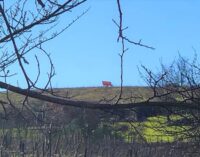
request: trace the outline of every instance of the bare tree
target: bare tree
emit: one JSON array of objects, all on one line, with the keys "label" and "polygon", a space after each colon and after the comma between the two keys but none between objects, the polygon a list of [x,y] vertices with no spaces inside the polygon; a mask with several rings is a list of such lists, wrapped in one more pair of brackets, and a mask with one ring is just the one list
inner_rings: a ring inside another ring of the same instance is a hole
[{"label": "bare tree", "polygon": [[[120,0],[116,0],[119,19],[113,21],[117,27],[118,31],[117,41],[121,44],[121,50],[119,54],[120,58],[120,77],[121,81],[120,88],[120,93],[112,99],[94,102],[82,101],[74,100],[67,97],[61,97],[55,93],[51,86],[51,81],[55,73],[53,63],[50,54],[43,48],[43,44],[50,40],[52,40],[68,28],[89,10],[86,10],[62,29],[55,32],[57,23],[60,17],[63,16],[86,1],[87,0],[68,0],[64,1],[54,0],[39,0],[35,1],[19,0],[18,1],[10,2],[5,6],[1,0],[0,9],[0,75],[1,79],[0,84],[0,88],[6,89],[5,98],[0,101],[0,103],[6,115],[7,111],[6,105],[10,105],[12,107],[19,113],[21,112],[19,108],[16,108],[15,104],[10,98],[10,92],[17,93],[23,95],[22,108],[27,108],[34,116],[35,114],[29,104],[29,98],[34,98],[45,101],[66,106],[71,106],[83,109],[89,108],[92,109],[99,109],[105,112],[117,115],[121,118],[126,111],[137,113],[139,108],[161,108],[164,115],[168,117],[167,123],[161,125],[178,125],[183,128],[177,131],[165,130],[168,133],[182,135],[177,137],[193,140],[194,138],[199,139],[200,136],[199,131],[200,123],[199,112],[200,86],[199,88],[200,78],[199,80],[200,69],[196,57],[192,63],[182,57],[167,68],[163,65],[160,73],[155,73],[143,66],[143,68],[146,73],[144,77],[148,85],[152,91],[151,97],[145,99],[140,97],[142,101],[130,101],[130,103],[123,103],[123,71],[124,55],[128,49],[126,47],[126,43],[130,43],[134,45],[150,49],[155,49],[152,47],[144,44],[140,41],[136,42],[131,40],[125,35],[125,31],[128,27],[123,27],[123,12]],[[43,55],[46,56],[49,62],[49,71],[47,77],[47,81],[44,87],[38,87],[41,75],[41,64],[40,59],[36,53],[34,57],[35,62],[29,62],[30,58],[32,60],[34,59],[27,56],[36,50]],[[26,87],[17,86],[10,83],[9,79],[18,75],[23,76],[26,83]],[[30,77],[27,67],[31,64],[38,70],[34,77]],[[137,131],[135,131],[145,142],[145,140],[139,129],[133,125],[132,127]],[[9,71],[14,66],[21,71],[15,72]],[[179,115],[178,119],[171,118],[170,115]],[[137,98],[134,96],[130,96],[130,100]],[[135,119],[130,118],[127,120],[133,122]],[[113,104],[112,100],[116,100]],[[29,5],[29,4],[31,4],[31,10]]]},{"label": "bare tree", "polygon": [[[63,28],[59,30],[57,28],[58,22],[60,17],[63,16],[86,1],[86,0],[77,1],[77,0],[58,1],[56,0],[48,0],[44,2],[41,0],[34,1],[20,0],[16,1],[8,2],[1,1],[0,4],[0,48],[1,52],[0,61],[0,74],[3,81],[0,81],[1,85],[1,88],[12,91],[12,85],[8,83],[10,78],[13,77],[22,76],[26,83],[25,89],[20,89],[23,88],[19,86],[14,88],[17,93],[21,90],[25,96],[23,103],[25,107],[28,105],[28,98],[33,90],[37,90],[36,95],[41,95],[45,93],[49,93],[53,94],[51,90],[48,89],[51,87],[51,80],[55,73],[54,67],[50,55],[43,47],[44,43],[55,38],[56,37],[68,28],[89,10],[85,10],[76,18],[71,21]],[[49,61],[49,71],[47,76],[46,83],[43,88],[38,87],[38,83],[41,77],[41,65],[39,56],[44,55]],[[29,73],[30,73],[27,69],[32,65],[36,70],[35,76],[30,76]],[[9,97],[9,95],[7,91],[7,101],[13,108],[14,106]],[[28,54],[31,54],[34,59],[28,57]],[[14,68],[18,70],[13,72],[11,69]],[[29,60],[33,60],[30,63]]]},{"label": "bare tree", "polygon": [[[118,41],[120,41],[122,48],[120,55],[121,67],[121,87],[118,99],[113,106],[113,102],[107,101],[102,103],[98,102],[77,101],[70,99],[56,96],[51,87],[51,80],[55,73],[53,64],[50,55],[44,50],[42,45],[46,42],[56,37],[57,36],[70,26],[83,15],[88,11],[84,11],[84,12],[63,29],[55,33],[52,29],[56,27],[56,23],[59,17],[85,2],[86,0],[79,1],[75,0],[70,0],[63,2],[47,0],[44,5],[44,1],[37,1],[36,3],[25,0],[20,0],[11,3],[9,7],[4,8],[2,4],[0,4],[0,10],[1,16],[0,15],[1,24],[0,41],[1,51],[0,66],[1,78],[5,80],[0,82],[0,87],[7,90],[7,101],[2,101],[2,106],[7,103],[14,107],[13,104],[9,98],[8,91],[11,91],[25,96],[23,103],[23,106],[28,107],[28,98],[30,97],[58,104],[77,107],[97,109],[115,109],[132,108],[140,106],[158,106],[165,107],[166,105],[174,107],[197,108],[196,104],[191,104],[191,100],[197,100],[196,96],[194,96],[193,88],[198,89],[198,84],[194,79],[196,72],[187,69],[186,65],[182,65],[185,61],[180,62],[178,68],[180,75],[175,79],[172,74],[168,74],[170,71],[177,75],[177,71],[174,70],[166,71],[163,66],[163,73],[159,75],[154,74],[146,68],[144,68],[148,75],[147,77],[147,81],[149,85],[153,90],[154,95],[145,101],[138,103],[133,102],[128,104],[120,103],[120,99],[122,99],[123,79],[123,64],[124,54],[127,50],[126,46],[126,42],[143,47],[151,49],[155,49],[152,47],[141,43],[141,41],[137,42],[132,41],[123,34],[127,27],[123,28],[123,19],[122,8],[119,0],[115,1],[117,2],[119,17],[119,22],[113,21],[116,25],[118,29]],[[49,59],[50,69],[47,82],[43,88],[39,88],[37,85],[40,77],[40,71],[41,65],[36,53],[35,57],[35,68],[39,70],[34,79],[29,77],[26,66],[30,64],[26,55],[30,53],[34,50],[39,51]],[[11,84],[6,80],[15,75],[22,75],[26,83],[26,88],[18,87]],[[175,92],[182,96],[183,101],[174,101],[166,102],[163,98],[160,102],[154,101],[155,99],[174,94]],[[173,92],[174,86],[174,80],[178,81],[184,88],[177,92],[177,87]],[[19,67],[20,72],[16,73],[11,73],[8,69],[12,66]],[[30,3],[33,4],[33,8],[26,6]],[[198,66],[193,65],[192,68],[198,70]],[[190,88],[183,86],[186,82]],[[159,87],[164,84],[161,89],[165,89],[164,93]],[[186,75],[184,71],[191,73]],[[186,101],[186,95],[190,101]],[[40,26],[41,30],[35,29]],[[196,91],[194,95],[198,95]]]},{"label": "bare tree", "polygon": [[[200,85],[199,87],[200,81],[200,66],[197,59],[197,56],[195,55],[194,59],[191,61],[180,56],[177,61],[176,59],[170,66],[165,66],[161,63],[161,72],[157,73],[154,73],[150,70],[143,66],[143,70],[145,71],[145,75],[143,75],[144,79],[152,90],[153,95],[147,100],[149,101],[166,102],[166,105],[161,107],[168,113],[168,120],[166,125],[174,125],[182,127],[182,129],[178,129],[170,133],[173,134],[180,134],[179,138],[186,138],[184,139],[194,140],[194,139],[199,141],[199,133],[200,121],[199,117],[200,105],[199,107],[200,101]],[[170,118],[170,115],[176,115],[180,118]],[[171,106],[172,102],[176,106]]]},{"label": "bare tree", "polygon": [[[7,109],[3,106],[7,103],[16,109],[9,97],[8,90],[25,96],[22,105],[29,109],[28,104],[28,98],[30,97],[58,104],[83,108],[100,109],[104,110],[107,109],[126,109],[145,106],[158,106],[165,107],[166,105],[174,107],[180,106],[186,108],[190,107],[196,108],[197,106],[187,101],[184,103],[175,101],[167,102],[164,100],[158,102],[154,101],[156,97],[160,97],[169,95],[174,92],[168,90],[160,95],[158,95],[157,86],[158,88],[162,82],[169,83],[171,88],[171,83],[169,79],[170,75],[166,75],[166,72],[163,67],[164,73],[158,76],[153,74],[150,70],[145,69],[149,76],[147,77],[149,85],[153,90],[154,95],[145,101],[141,102],[133,102],[125,104],[119,102],[122,98],[123,86],[123,67],[124,53],[128,50],[126,47],[126,42],[150,49],[155,49],[152,47],[141,43],[141,41],[137,42],[131,41],[123,32],[128,28],[123,26],[123,19],[122,8],[119,0],[115,1],[117,2],[119,17],[119,22],[113,21],[116,25],[118,29],[118,41],[120,41],[122,47],[120,55],[121,67],[120,65],[121,73],[121,86],[120,93],[114,106],[112,101],[89,102],[85,101],[79,101],[62,97],[56,95],[51,87],[51,80],[55,73],[53,64],[50,55],[44,50],[42,45],[46,42],[56,37],[57,36],[70,26],[83,15],[88,11],[85,11],[68,25],[57,33],[53,32],[53,28],[55,28],[58,18],[78,6],[85,2],[85,0],[79,1],[73,0],[69,0],[65,2],[53,1],[47,0],[44,6],[43,1],[37,1],[37,3],[29,2],[25,0],[19,0],[10,5],[8,8],[3,8],[2,4],[0,5],[1,21],[0,43],[1,47],[1,56],[0,67],[1,76],[4,81],[0,81],[0,87],[7,90],[7,101],[2,101],[2,108]],[[35,68],[39,70],[34,79],[29,76],[25,65],[33,64],[28,62],[27,54],[31,53],[34,50],[39,51],[49,59],[50,69],[47,82],[43,88],[39,88],[37,85],[40,77],[40,71],[41,65],[36,53],[35,57]],[[26,83],[27,87],[25,88],[15,86],[6,81],[15,75],[22,75]],[[181,84],[184,84],[188,79],[182,75],[183,71],[188,71],[185,66],[185,70],[179,71],[182,74],[175,80],[181,80]],[[18,67],[21,71],[17,73],[11,73],[8,69],[12,66]],[[32,10],[27,6],[30,3],[34,4]],[[40,25],[41,30],[35,28]],[[168,76],[168,80],[166,81],[166,76]],[[45,29],[47,25],[49,28]],[[192,83],[190,79],[190,84]]]},{"label": "bare tree", "polygon": [[[121,5],[119,0],[116,1],[117,3],[119,15],[119,22],[113,21],[118,28],[119,32],[118,37],[118,41],[121,41],[122,49],[120,56],[121,66],[121,88],[116,105],[113,106],[113,103],[107,101],[106,103],[93,102],[81,101],[76,101],[69,99],[56,96],[51,87],[51,80],[55,73],[53,63],[49,54],[45,50],[42,45],[46,42],[56,37],[70,26],[83,15],[89,10],[85,11],[70,23],[66,27],[59,31],[54,32],[54,27],[55,29],[59,17],[77,7],[86,1],[86,0],[79,1],[75,0],[68,0],[64,2],[47,0],[44,5],[44,2],[40,0],[36,1],[36,3],[25,0],[14,1],[9,7],[4,8],[2,4],[0,5],[1,21],[1,27],[0,38],[1,50],[2,54],[0,63],[1,67],[0,71],[1,73],[1,77],[5,80],[0,82],[0,87],[5,89],[25,96],[23,104],[26,108],[28,97],[36,98],[42,100],[59,104],[63,105],[79,107],[99,109],[110,108],[121,108],[122,106],[126,108],[133,104],[128,104],[124,105],[119,103],[119,101],[122,97],[123,81],[123,60],[124,54],[127,50],[125,44],[126,42],[134,44],[143,47],[153,49],[155,48],[148,46],[141,43],[141,41],[137,42],[131,41],[124,35],[124,31],[128,28],[123,28],[123,21],[122,10]],[[28,72],[26,67],[34,62],[29,63],[29,59],[26,55],[36,50],[46,56],[49,61],[50,68],[48,74],[48,78],[46,84],[43,88],[39,88],[37,85],[40,79],[41,71],[40,72],[41,67],[40,60],[35,53],[35,64],[34,66],[38,71],[34,79],[29,76]],[[11,84],[6,80],[16,75],[22,75],[26,83],[26,88],[18,87]],[[10,72],[9,68],[13,66],[20,68],[20,72],[14,73]],[[28,4],[34,6],[30,9]],[[8,96],[9,104],[12,104]],[[38,30],[38,26],[42,30]]]}]

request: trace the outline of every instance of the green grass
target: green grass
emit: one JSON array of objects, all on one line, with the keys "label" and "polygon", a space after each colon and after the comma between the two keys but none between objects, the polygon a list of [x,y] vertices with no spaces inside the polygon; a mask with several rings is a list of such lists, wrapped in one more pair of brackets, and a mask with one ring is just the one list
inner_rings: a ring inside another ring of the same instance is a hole
[{"label": "green grass", "polygon": [[[139,141],[144,140],[147,142],[151,143],[154,142],[173,142],[177,140],[178,139],[184,139],[184,131],[188,130],[189,128],[189,126],[180,126],[170,125],[168,124],[168,120],[166,116],[155,116],[153,117],[148,117],[146,121],[140,122],[122,122],[116,123],[114,127],[116,130],[118,135],[122,137],[125,141],[130,142],[133,140]],[[181,117],[177,115],[171,115],[170,118],[172,120],[177,120],[181,119]]]},{"label": "green grass", "polygon": [[[158,116],[156,117],[152,117],[146,118],[148,119],[144,122],[144,127],[143,134],[145,139],[149,142],[172,142],[184,135],[179,134],[183,131],[184,127],[185,126],[174,126],[168,125],[168,121],[166,116]],[[170,119],[176,120],[180,119],[180,117],[176,115],[172,115],[171,114]]]}]

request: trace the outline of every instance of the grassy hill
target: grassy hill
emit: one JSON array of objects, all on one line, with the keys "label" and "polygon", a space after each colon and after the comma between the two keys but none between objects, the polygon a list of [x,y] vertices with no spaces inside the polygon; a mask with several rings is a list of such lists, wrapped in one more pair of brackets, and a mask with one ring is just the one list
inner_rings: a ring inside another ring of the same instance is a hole
[{"label": "grassy hill", "polygon": [[[65,122],[67,123],[81,117],[79,116],[83,114],[83,108],[77,108],[46,102],[31,98],[29,99],[28,103],[23,104],[24,96],[15,93],[9,92],[9,98],[12,103],[18,110],[17,110],[10,105],[3,105],[5,106],[0,105],[0,115],[2,118],[6,117],[11,117],[10,122],[12,126],[22,121],[18,113],[22,114],[28,120],[29,124],[35,123],[34,122],[35,117],[45,111],[46,121],[52,121],[58,124]],[[120,92],[120,87],[90,87],[86,88],[85,87],[81,88],[64,88],[54,89],[54,93],[60,96],[75,100],[95,101],[100,102],[104,101],[109,101],[115,103],[117,99]],[[124,87],[122,96],[123,98],[120,103],[127,103],[134,102],[143,101],[150,96],[151,96],[151,92],[150,88],[144,87]],[[112,114],[103,115],[105,114],[101,111],[87,110],[87,119],[89,120],[91,119],[95,121],[96,120],[100,122],[103,118],[105,120],[114,119]],[[118,111],[121,119],[124,115],[124,119],[129,117],[129,111]],[[7,96],[5,92],[0,93],[0,100],[6,101]],[[137,111],[139,114],[145,110],[141,109]],[[149,108],[144,112],[150,112]],[[6,112],[4,111],[6,107]]]},{"label": "grassy hill", "polygon": [[[128,141],[129,141],[129,137],[139,140],[142,137],[138,137],[138,132],[140,132],[145,140],[150,142],[167,141],[174,141],[178,136],[170,135],[177,131],[181,132],[183,127],[186,129],[188,128],[184,126],[176,126],[176,124],[171,123],[169,126],[168,121],[170,115],[171,121],[176,120],[176,119],[181,120],[177,115],[171,115],[168,112],[167,114],[160,109],[149,107],[142,107],[134,108],[134,110],[126,110],[128,109],[113,111],[104,111],[76,108],[67,106],[63,106],[56,104],[45,102],[35,99],[30,99],[27,104],[23,105],[22,102],[24,97],[18,94],[10,92],[9,95],[10,101],[17,107],[18,111],[11,108],[11,106],[6,106],[7,110],[7,114],[12,118],[6,121],[6,127],[9,128],[15,128],[22,124],[30,126],[35,126],[36,124],[35,116],[41,115],[45,111],[45,117],[43,120],[48,123],[52,123],[57,126],[66,126],[68,130],[74,131],[81,130],[82,133],[92,134],[96,137],[106,134],[118,136]],[[117,99],[120,92],[120,87],[84,87],[82,88],[64,88],[54,89],[55,94],[64,97],[75,100],[96,101],[110,101],[110,100],[114,103]],[[150,88],[146,87],[124,87],[123,92],[122,99],[120,103],[126,103],[143,101],[147,99],[152,96],[152,92]],[[6,101],[6,93],[2,92],[0,95],[1,100]],[[5,108],[1,107],[1,117],[5,116]],[[19,117],[19,111],[26,119],[24,122],[22,117]],[[2,122],[0,120],[0,125],[5,123],[4,119]],[[182,135],[178,137],[182,137]]]},{"label": "grassy hill", "polygon": [[[113,104],[116,101],[119,95],[120,91],[120,87],[80,87],[78,88],[55,88],[54,90],[54,94],[74,100],[96,101],[105,101],[112,100]],[[148,98],[152,95],[152,92],[150,88],[146,87],[123,87],[123,92],[122,96],[123,100],[122,99],[121,103],[125,103],[142,101]],[[9,98],[14,104],[18,105],[22,103],[24,96],[11,92],[9,92]],[[0,100],[7,101],[7,97],[6,92],[1,92],[0,95]],[[37,101],[40,101],[35,99],[30,99],[31,101],[30,103]]]},{"label": "grassy hill", "polygon": [[[94,101],[98,101],[104,99],[111,99],[118,96],[120,92],[120,87],[81,87],[77,88],[66,88],[54,89],[55,92],[59,95],[65,96],[70,98],[72,99],[79,100]],[[151,96],[152,93],[150,88],[146,87],[140,87],[134,86],[136,87],[126,86],[128,87],[123,87],[123,93],[122,97],[128,101],[131,101],[127,99],[129,98],[136,99],[138,100],[142,98],[143,99],[145,99]],[[114,100],[116,100],[115,98]]]}]

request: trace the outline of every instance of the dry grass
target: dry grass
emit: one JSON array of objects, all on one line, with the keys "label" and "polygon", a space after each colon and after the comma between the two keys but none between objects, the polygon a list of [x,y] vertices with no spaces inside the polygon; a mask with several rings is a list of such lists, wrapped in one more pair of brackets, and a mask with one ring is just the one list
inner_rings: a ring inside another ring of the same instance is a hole
[{"label": "dry grass", "polygon": [[[114,103],[117,101],[120,91],[120,87],[81,87],[77,88],[58,88],[54,89],[55,94],[71,99],[76,100],[91,101],[102,102],[109,101],[110,103]],[[122,103],[127,103],[143,101],[151,96],[152,93],[150,88],[146,87],[124,87],[122,97],[123,99],[119,102]],[[14,105],[18,108],[23,108],[22,103],[24,99],[24,96],[11,92],[9,92],[9,98]],[[41,105],[45,102],[35,99],[31,98],[29,100],[29,105],[30,105],[34,108],[36,108]],[[7,98],[6,92],[1,92],[0,95],[0,100],[4,101],[8,101]],[[0,111],[3,111],[3,108],[0,104]],[[44,103],[48,105],[49,104],[53,104],[51,103],[46,102]],[[7,108],[10,105],[6,105]]]},{"label": "dry grass", "polygon": [[[114,99],[115,101],[120,92],[120,87],[87,87],[89,88],[84,87],[82,88],[71,88],[55,89],[56,93],[57,91],[59,95],[71,97],[71,99],[79,100],[94,101],[104,100],[103,99],[109,100],[115,97],[117,97]],[[124,101],[130,102],[130,100],[135,100],[137,101],[146,99],[150,97],[152,92],[151,92],[150,88],[146,87],[124,87],[123,89],[123,93],[122,97],[124,98]]]}]

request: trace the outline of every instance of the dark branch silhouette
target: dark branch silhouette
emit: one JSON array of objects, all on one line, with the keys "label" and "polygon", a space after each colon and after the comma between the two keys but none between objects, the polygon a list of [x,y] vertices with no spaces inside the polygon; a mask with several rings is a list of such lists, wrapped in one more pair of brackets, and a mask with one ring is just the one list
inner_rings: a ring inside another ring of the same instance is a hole
[{"label": "dark branch silhouette", "polygon": [[38,4],[41,5],[42,8],[46,7],[45,6],[43,2],[41,1],[43,0],[37,0]]}]

